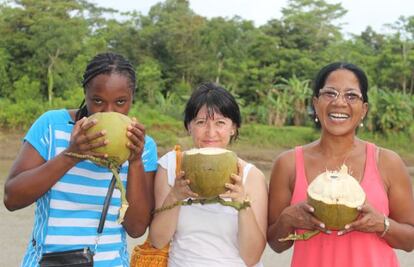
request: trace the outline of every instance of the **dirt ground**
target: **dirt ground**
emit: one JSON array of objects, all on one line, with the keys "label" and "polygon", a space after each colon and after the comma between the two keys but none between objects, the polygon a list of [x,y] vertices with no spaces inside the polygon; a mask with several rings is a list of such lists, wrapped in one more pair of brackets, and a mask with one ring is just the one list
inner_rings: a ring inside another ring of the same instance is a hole
[{"label": "dirt ground", "polygon": [[[10,212],[5,208],[3,202],[0,203],[0,231],[2,236],[0,244],[0,267],[10,267],[19,266],[23,254],[26,248],[31,233],[34,213],[34,205],[18,211]],[[4,180],[20,146],[21,135],[0,132],[0,199],[3,199]],[[243,152],[245,158],[254,163],[265,172],[267,178],[269,176],[270,168],[273,160],[278,152],[267,150],[255,150],[253,151]],[[281,254],[276,254],[267,246],[262,258],[265,267],[284,267],[289,266],[292,250],[289,250]],[[400,261],[401,267],[414,267],[414,253],[407,253],[400,250],[396,250],[398,257]],[[128,238],[128,243],[130,251],[137,244],[143,243],[144,237],[137,239]],[[412,167],[410,167],[412,177],[413,175]]]}]

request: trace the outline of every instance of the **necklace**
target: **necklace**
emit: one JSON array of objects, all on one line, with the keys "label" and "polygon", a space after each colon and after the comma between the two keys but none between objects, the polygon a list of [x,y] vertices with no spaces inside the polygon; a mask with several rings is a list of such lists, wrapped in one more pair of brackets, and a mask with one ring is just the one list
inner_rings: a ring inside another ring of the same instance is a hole
[{"label": "necklace", "polygon": [[[340,158],[340,155],[335,157],[333,156],[326,156],[324,155],[323,158],[325,158],[325,170],[323,171],[339,171],[343,165],[344,166],[347,168],[348,172],[349,175],[353,176],[352,173],[352,171],[349,165],[347,162],[352,153],[356,147],[356,146],[355,142],[353,142],[349,150],[344,153],[341,154],[344,155],[342,160],[338,162],[338,161],[333,159],[338,158]],[[330,159],[332,159],[335,164],[333,164],[337,167],[333,168],[329,168],[328,165]],[[359,182],[363,179],[358,179],[355,177],[354,178]],[[323,152],[321,153],[324,154]]]}]

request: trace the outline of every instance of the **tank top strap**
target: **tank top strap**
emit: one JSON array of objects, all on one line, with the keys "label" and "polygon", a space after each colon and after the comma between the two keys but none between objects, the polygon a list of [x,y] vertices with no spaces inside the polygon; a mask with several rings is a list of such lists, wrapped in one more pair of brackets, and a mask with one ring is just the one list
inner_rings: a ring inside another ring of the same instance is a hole
[{"label": "tank top strap", "polygon": [[293,204],[303,200],[306,196],[306,191],[308,184],[306,177],[304,159],[303,151],[303,147],[302,146],[299,146],[295,147],[295,183],[293,192],[291,200],[291,204]]},{"label": "tank top strap", "polygon": [[248,174],[250,170],[253,166],[253,164],[249,163],[247,163],[243,169],[243,172],[242,181],[244,185],[247,179]]},{"label": "tank top strap", "polygon": [[[380,177],[379,172],[377,165],[377,148],[373,143],[367,142],[366,143],[366,158],[364,174],[362,184],[363,184],[369,181],[365,181],[363,180],[370,179],[374,179],[378,177]],[[381,182],[382,184],[382,181],[378,181]]]}]

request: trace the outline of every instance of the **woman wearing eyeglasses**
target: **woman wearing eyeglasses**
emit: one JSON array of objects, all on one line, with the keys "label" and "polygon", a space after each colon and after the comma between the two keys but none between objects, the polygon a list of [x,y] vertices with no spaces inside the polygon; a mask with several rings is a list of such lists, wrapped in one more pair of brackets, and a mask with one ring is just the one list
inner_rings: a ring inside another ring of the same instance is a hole
[{"label": "woman wearing eyeglasses", "polygon": [[[414,247],[414,202],[411,180],[406,167],[400,157],[394,152],[360,139],[356,135],[356,129],[361,125],[368,111],[368,82],[365,72],[353,64],[337,62],[326,66],[319,71],[314,82],[313,105],[315,112],[315,122],[321,126],[321,137],[313,142],[278,155],[273,167],[269,189],[268,243],[274,251],[280,253],[294,246],[291,267],[392,267],[400,265],[392,248],[412,251]],[[344,163],[351,174],[360,184],[366,195],[366,202],[359,208],[361,213],[357,220],[336,231],[327,230],[323,222],[313,216],[314,208],[307,204],[307,188],[314,178],[327,170],[339,170]],[[279,241],[290,234],[319,229],[320,233],[306,241]]]}]

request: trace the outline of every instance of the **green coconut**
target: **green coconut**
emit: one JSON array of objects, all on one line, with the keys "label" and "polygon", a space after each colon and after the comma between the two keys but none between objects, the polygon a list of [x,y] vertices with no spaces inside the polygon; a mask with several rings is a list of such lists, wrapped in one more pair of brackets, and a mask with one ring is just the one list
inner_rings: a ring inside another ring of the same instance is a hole
[{"label": "green coconut", "polygon": [[88,117],[88,121],[89,120],[97,119],[97,124],[88,129],[87,132],[89,134],[93,134],[105,130],[106,134],[101,137],[96,139],[96,143],[106,139],[110,142],[107,145],[100,147],[94,149],[93,151],[98,153],[107,154],[110,161],[119,166],[123,163],[129,158],[131,150],[125,145],[129,142],[129,140],[126,134],[128,125],[132,124],[132,120],[127,116],[123,114],[116,112],[98,112]]},{"label": "green coconut", "polygon": [[119,173],[118,167],[128,159],[130,155],[130,150],[126,145],[129,141],[129,140],[126,134],[128,125],[132,124],[132,120],[127,116],[116,112],[98,112],[100,113],[95,113],[88,118],[88,120],[96,119],[98,123],[87,130],[87,134],[93,134],[104,130],[107,132],[104,136],[97,138],[95,142],[99,142],[106,139],[110,142],[104,146],[96,148],[92,151],[104,154],[108,154],[108,158],[94,157],[96,156],[74,153],[70,152],[66,152],[66,155],[73,157],[90,160],[96,164],[109,168],[113,174],[116,180],[116,187],[120,190],[121,196],[121,206],[119,210],[118,223],[122,223],[127,210],[129,206],[129,204],[126,198],[126,191],[122,183]]},{"label": "green coconut", "polygon": [[344,229],[345,225],[351,223],[358,217],[359,213],[357,207],[361,206],[365,201],[365,194],[359,183],[355,178],[348,174],[348,168],[344,164],[339,171],[327,171],[317,176],[308,187],[307,193],[308,195],[308,202],[314,209],[314,216],[323,222],[328,229],[333,230],[339,230]]},{"label": "green coconut", "polygon": [[225,183],[231,183],[231,174],[237,174],[237,156],[234,152],[220,148],[201,148],[199,149],[193,149],[183,152],[182,169],[185,173],[185,177],[190,180],[190,189],[202,198],[212,198],[227,191],[225,187]]}]

